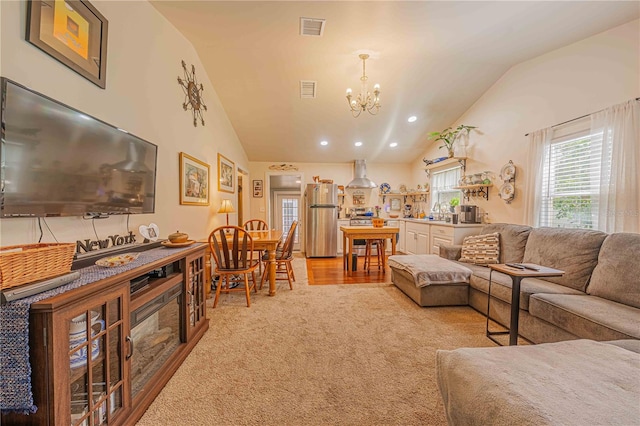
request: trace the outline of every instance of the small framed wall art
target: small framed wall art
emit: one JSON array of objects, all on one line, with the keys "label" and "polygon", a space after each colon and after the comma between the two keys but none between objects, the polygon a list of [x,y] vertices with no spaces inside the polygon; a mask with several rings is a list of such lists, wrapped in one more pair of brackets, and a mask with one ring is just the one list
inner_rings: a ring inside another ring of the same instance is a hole
[{"label": "small framed wall art", "polygon": [[263,181],[261,180],[253,180],[253,197],[255,198],[259,198],[263,197]]},{"label": "small framed wall art", "polygon": [[398,211],[401,210],[400,199],[401,198],[391,198],[390,201],[390,210],[394,211]]},{"label": "small framed wall art", "polygon": [[108,21],[88,0],[30,0],[27,4],[26,40],[101,88],[106,88],[106,72]]},{"label": "small framed wall art", "polygon": [[209,196],[210,166],[207,164],[182,152],[180,154],[180,205],[196,205],[209,206]]},{"label": "small framed wall art", "polygon": [[235,193],[235,164],[231,161],[222,155],[218,153],[218,190],[223,192]]}]

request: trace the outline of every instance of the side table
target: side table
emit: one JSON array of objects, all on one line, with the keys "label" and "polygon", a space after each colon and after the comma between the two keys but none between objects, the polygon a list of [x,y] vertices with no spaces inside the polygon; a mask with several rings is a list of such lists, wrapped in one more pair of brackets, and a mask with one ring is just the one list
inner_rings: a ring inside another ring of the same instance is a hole
[{"label": "side table", "polygon": [[[562,276],[565,271],[528,263],[522,264],[537,269],[521,269],[503,264],[488,264],[490,270],[486,321],[486,336],[491,340],[501,346],[504,345],[492,336],[509,334],[509,346],[517,345],[519,322],[520,288],[522,278],[536,278],[545,277]],[[493,271],[497,271],[509,275],[512,279],[511,309],[510,314],[510,327],[504,331],[489,331],[490,311],[491,289]]]}]

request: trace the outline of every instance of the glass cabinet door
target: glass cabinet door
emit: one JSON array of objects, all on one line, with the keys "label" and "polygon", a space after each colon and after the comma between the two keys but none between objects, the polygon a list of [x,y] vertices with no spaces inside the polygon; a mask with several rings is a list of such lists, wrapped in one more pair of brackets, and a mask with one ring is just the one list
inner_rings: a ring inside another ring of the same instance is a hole
[{"label": "glass cabinet door", "polygon": [[192,334],[206,319],[205,277],[205,260],[201,253],[197,255],[187,257],[187,266],[186,270],[187,274],[186,285],[187,298],[188,332],[189,340]]},{"label": "glass cabinet door", "polygon": [[127,294],[122,291],[113,296],[94,304],[89,303],[90,309],[75,312],[68,322],[69,344],[69,376],[71,425],[92,426],[108,424],[124,405],[124,360],[121,352],[126,345],[124,340],[125,324],[124,313]]}]

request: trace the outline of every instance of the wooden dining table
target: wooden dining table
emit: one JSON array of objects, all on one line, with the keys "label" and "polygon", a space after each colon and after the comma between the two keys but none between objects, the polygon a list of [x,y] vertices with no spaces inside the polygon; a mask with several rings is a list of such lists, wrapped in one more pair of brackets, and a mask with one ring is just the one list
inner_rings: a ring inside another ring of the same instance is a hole
[{"label": "wooden dining table", "polygon": [[[273,230],[247,231],[248,233],[253,239],[254,250],[267,250],[268,254],[269,282],[269,296],[275,296],[276,292],[276,248],[283,234],[282,230],[271,229]],[[211,256],[210,249],[207,245],[206,263],[205,265],[207,277],[211,277]],[[207,285],[206,288],[207,292],[206,296],[209,297],[210,289],[211,285]]]},{"label": "wooden dining table", "polygon": [[[352,274],[351,260],[353,249],[353,239],[376,240],[382,240],[386,242],[386,239],[390,239],[392,246],[392,254],[395,254],[396,250],[396,236],[399,232],[399,227],[383,226],[384,227],[362,226],[341,226],[340,229],[343,234],[343,246],[345,253],[345,261],[348,277]],[[386,256],[382,256],[382,266],[384,272],[386,265]]]},{"label": "wooden dining table", "polygon": [[273,230],[249,231],[247,232],[253,237],[254,249],[261,250],[267,250],[268,254],[269,282],[269,296],[275,296],[276,292],[276,248],[283,234],[282,230],[271,229]]}]

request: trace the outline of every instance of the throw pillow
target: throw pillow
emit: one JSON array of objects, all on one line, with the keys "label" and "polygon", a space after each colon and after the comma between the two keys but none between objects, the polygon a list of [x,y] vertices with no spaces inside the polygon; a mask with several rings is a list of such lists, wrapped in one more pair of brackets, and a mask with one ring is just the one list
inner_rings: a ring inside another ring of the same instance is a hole
[{"label": "throw pillow", "polygon": [[493,233],[474,236],[469,236],[464,238],[461,253],[460,262],[471,263],[480,265],[493,264],[499,263],[499,233]]}]

